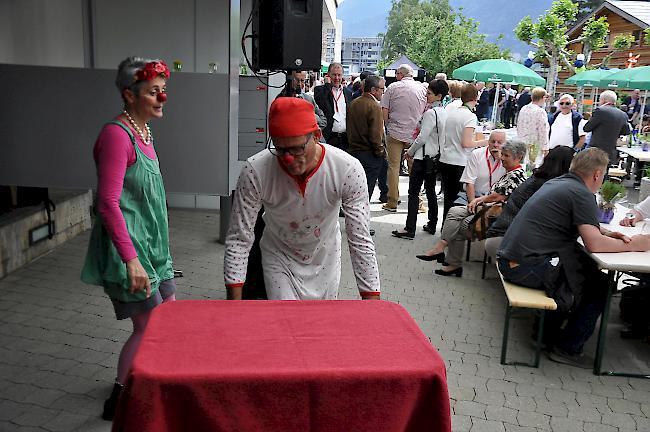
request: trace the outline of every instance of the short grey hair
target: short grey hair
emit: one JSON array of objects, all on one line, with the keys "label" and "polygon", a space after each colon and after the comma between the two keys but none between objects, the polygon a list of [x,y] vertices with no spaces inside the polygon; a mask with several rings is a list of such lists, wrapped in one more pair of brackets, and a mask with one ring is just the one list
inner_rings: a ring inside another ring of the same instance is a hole
[{"label": "short grey hair", "polygon": [[341,68],[342,71],[343,69],[343,67],[341,63],[335,62],[333,62],[329,64],[328,69],[328,73],[329,73],[335,68]]},{"label": "short grey hair", "polygon": [[138,96],[140,89],[146,81],[136,82],[136,73],[149,62],[160,62],[163,60],[157,59],[152,59],[132,56],[123,60],[118,67],[115,83],[121,95],[122,95],[123,91],[129,89]]},{"label": "short grey hair", "polygon": [[612,103],[616,103],[617,99],[617,96],[615,92],[611,90],[604,90],[600,95],[599,100],[601,103],[606,102]]},{"label": "short grey hair", "polygon": [[518,139],[509,139],[501,148],[501,152],[506,151],[510,153],[515,156],[517,160],[522,161],[526,154],[527,148],[526,144],[522,140]]},{"label": "short grey hair", "polygon": [[398,67],[397,71],[401,73],[406,76],[412,77],[414,72],[413,68],[408,64],[402,64]]},{"label": "short grey hair", "polygon": [[490,132],[490,138],[491,138],[493,134],[500,133],[504,135],[504,137],[507,137],[507,134],[505,129],[495,129]]},{"label": "short grey hair", "polygon": [[563,94],[559,97],[558,102],[564,99],[568,99],[572,105],[575,101],[572,95],[568,94]]},{"label": "short grey hair", "polygon": [[446,73],[437,73],[435,76],[434,80],[445,80],[445,82],[448,78]]}]

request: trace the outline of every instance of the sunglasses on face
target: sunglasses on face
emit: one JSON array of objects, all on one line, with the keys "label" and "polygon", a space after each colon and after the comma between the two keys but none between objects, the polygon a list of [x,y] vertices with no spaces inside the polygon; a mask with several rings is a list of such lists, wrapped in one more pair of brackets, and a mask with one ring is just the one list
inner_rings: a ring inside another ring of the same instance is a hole
[{"label": "sunglasses on face", "polygon": [[572,104],[569,102],[560,102],[559,105],[562,106],[568,106]]}]

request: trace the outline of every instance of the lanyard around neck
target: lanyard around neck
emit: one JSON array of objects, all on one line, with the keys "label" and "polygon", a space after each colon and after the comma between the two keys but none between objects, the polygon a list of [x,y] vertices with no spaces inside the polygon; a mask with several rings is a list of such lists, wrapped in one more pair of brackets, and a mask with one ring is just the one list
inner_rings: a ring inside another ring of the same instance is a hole
[{"label": "lanyard around neck", "polygon": [[337,95],[335,95],[334,88],[333,86],[332,88],[332,93],[334,101],[334,104],[336,112],[338,112],[339,111],[338,104],[342,94],[343,94],[343,89],[341,88]]},{"label": "lanyard around neck", "polygon": [[492,178],[493,173],[499,168],[501,164],[500,160],[496,162],[496,163],[493,169],[490,161],[489,148],[486,148],[486,153],[485,155],[488,167],[489,175],[489,186],[491,189],[493,183]]}]

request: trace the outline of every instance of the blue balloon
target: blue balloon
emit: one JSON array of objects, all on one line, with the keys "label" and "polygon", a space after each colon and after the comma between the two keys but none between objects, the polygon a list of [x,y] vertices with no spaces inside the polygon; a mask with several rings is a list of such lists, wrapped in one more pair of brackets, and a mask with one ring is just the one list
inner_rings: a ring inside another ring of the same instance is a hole
[{"label": "blue balloon", "polygon": [[529,68],[533,65],[534,61],[532,59],[528,58],[524,61],[523,65]]}]

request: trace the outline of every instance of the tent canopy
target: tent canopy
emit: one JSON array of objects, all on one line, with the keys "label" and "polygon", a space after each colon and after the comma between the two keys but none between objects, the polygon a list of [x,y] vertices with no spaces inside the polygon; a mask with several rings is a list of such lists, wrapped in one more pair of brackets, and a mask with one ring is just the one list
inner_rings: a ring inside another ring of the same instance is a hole
[{"label": "tent canopy", "polygon": [[424,70],[424,68],[420,67],[410,60],[407,56],[403,55],[390,65],[385,68],[385,70],[395,70],[399,68],[402,64],[406,64],[410,65],[413,69],[415,71],[420,70]]}]

